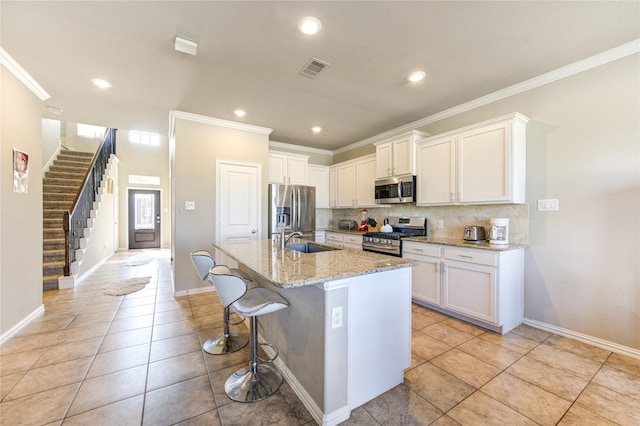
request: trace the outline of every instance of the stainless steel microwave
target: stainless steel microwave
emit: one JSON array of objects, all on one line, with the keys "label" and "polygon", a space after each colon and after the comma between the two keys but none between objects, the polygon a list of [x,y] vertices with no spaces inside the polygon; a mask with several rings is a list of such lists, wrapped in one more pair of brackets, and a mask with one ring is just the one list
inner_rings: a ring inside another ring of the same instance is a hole
[{"label": "stainless steel microwave", "polygon": [[416,176],[412,175],[404,175],[395,177],[382,179],[377,179],[375,182],[375,203],[378,204],[405,203],[413,203],[416,199]]}]

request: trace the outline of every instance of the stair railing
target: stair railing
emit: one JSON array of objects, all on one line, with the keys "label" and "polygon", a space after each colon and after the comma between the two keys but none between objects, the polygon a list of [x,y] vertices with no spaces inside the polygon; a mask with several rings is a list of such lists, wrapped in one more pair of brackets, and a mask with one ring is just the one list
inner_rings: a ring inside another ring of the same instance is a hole
[{"label": "stair railing", "polygon": [[80,239],[84,237],[84,231],[99,189],[100,182],[108,164],[111,154],[116,154],[116,129],[109,128],[106,132],[103,140],[93,158],[91,165],[88,170],[83,184],[77,194],[70,210],[64,213],[63,226],[65,237],[65,255],[64,276],[71,276],[71,264],[76,261],[76,251],[79,247]]}]

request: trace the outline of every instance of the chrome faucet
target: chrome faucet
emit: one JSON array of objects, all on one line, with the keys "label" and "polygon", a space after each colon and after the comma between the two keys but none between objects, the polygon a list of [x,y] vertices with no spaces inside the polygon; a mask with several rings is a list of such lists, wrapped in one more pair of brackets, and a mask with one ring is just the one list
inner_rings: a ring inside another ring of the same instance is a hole
[{"label": "chrome faucet", "polygon": [[301,232],[297,231],[293,232],[289,235],[285,235],[286,228],[282,228],[280,236],[281,248],[281,250],[285,248],[290,239],[296,236],[298,237],[302,237],[303,235]]}]

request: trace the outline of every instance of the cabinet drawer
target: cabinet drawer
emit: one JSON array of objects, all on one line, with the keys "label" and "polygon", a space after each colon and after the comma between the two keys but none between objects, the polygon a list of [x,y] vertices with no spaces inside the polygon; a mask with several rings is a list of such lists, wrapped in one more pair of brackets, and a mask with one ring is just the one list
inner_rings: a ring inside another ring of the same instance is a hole
[{"label": "cabinet drawer", "polygon": [[360,245],[362,244],[362,236],[358,235],[345,235],[344,238],[344,242],[347,243],[355,244]]},{"label": "cabinet drawer", "polygon": [[326,233],[325,237],[327,241],[340,242],[340,243],[344,241],[343,236],[342,234],[330,233]]},{"label": "cabinet drawer", "polygon": [[448,248],[444,248],[444,257],[445,259],[461,261],[493,266],[497,266],[497,254],[486,250],[468,249]]},{"label": "cabinet drawer", "polygon": [[441,257],[441,247],[435,245],[411,242],[407,242],[403,241],[402,246],[402,253],[410,253],[429,256],[436,257]]}]

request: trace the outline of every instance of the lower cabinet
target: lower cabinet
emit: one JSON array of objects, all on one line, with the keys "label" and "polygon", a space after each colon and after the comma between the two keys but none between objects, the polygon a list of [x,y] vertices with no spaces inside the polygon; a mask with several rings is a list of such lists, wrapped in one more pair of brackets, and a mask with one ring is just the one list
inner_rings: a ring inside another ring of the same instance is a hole
[{"label": "lower cabinet", "polygon": [[414,267],[412,279],[412,295],[415,302],[504,334],[522,323],[524,307],[524,249],[498,251],[452,247],[418,243],[404,242],[403,247],[403,257],[421,261],[421,266]]},{"label": "lower cabinet", "polygon": [[440,260],[442,248],[440,246],[417,243],[403,242],[402,253],[402,257],[412,260],[420,261],[420,265],[412,268],[412,297],[414,301],[437,305],[441,305],[441,262]]},{"label": "lower cabinet", "polygon": [[325,242],[339,247],[356,249],[361,250],[362,248],[362,235],[356,234],[346,234],[334,232],[325,232]]},{"label": "lower cabinet", "polygon": [[343,243],[345,248],[350,248],[360,250],[362,250],[362,235],[358,235],[346,234],[344,236],[344,243]]}]

